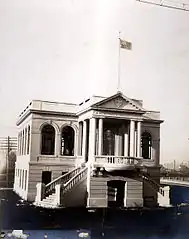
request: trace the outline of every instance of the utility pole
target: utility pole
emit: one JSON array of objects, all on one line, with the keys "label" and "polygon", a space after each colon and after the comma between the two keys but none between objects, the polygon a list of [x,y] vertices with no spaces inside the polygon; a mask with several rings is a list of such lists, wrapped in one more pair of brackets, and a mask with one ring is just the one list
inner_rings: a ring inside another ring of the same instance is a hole
[{"label": "utility pole", "polygon": [[9,160],[10,146],[10,136],[8,136],[7,145],[7,161],[6,165],[7,171],[7,189],[9,186]]}]

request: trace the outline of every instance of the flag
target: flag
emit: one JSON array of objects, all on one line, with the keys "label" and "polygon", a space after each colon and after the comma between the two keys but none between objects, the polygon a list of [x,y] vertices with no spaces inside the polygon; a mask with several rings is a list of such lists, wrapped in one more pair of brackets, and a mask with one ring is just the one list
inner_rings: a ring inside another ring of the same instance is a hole
[{"label": "flag", "polygon": [[120,47],[124,49],[131,50],[132,48],[132,43],[124,40],[120,39]]}]

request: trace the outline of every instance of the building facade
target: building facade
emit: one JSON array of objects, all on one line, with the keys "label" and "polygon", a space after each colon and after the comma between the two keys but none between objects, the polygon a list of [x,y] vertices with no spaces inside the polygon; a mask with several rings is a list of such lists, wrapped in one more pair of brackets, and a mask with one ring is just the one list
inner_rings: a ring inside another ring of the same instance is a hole
[{"label": "building facade", "polygon": [[42,205],[53,204],[67,206],[105,207],[114,206],[132,207],[137,206],[153,206],[157,205],[157,195],[159,191],[160,129],[161,120],[159,112],[145,110],[141,100],[131,99],[119,92],[114,95],[106,98],[105,97],[93,96],[79,104],[51,102],[34,100],[27,107],[20,115],[17,122],[18,130],[18,151],[15,172],[14,191],[24,199],[30,201],[35,201]]}]

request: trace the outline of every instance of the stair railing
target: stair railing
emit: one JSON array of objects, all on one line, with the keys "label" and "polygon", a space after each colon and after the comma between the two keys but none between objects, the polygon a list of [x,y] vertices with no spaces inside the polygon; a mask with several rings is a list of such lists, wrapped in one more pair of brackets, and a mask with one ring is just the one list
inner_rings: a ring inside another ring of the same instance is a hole
[{"label": "stair railing", "polygon": [[59,184],[64,184],[76,175],[81,171],[81,167],[78,167],[65,174],[55,179],[45,186],[45,196],[47,196],[54,191],[55,191],[55,186]]},{"label": "stair railing", "polygon": [[86,167],[83,169],[74,176],[62,186],[63,192],[63,194],[71,189],[75,185],[86,175],[88,171],[88,167]]},{"label": "stair railing", "polygon": [[153,189],[157,192],[159,192],[163,197],[164,195],[164,191],[162,186],[161,188],[161,185],[156,182],[152,179],[151,179],[149,175],[147,174],[142,173],[141,175],[142,177],[152,188]]}]

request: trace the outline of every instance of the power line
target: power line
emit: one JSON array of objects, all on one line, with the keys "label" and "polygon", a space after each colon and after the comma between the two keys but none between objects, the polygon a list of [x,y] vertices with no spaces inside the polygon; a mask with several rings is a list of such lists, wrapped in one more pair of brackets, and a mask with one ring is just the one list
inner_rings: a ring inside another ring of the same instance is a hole
[{"label": "power line", "polygon": [[155,5],[162,7],[174,9],[178,10],[189,11],[189,3],[178,2],[170,0],[157,0],[153,1],[149,0],[135,0],[142,3],[143,3]]}]

